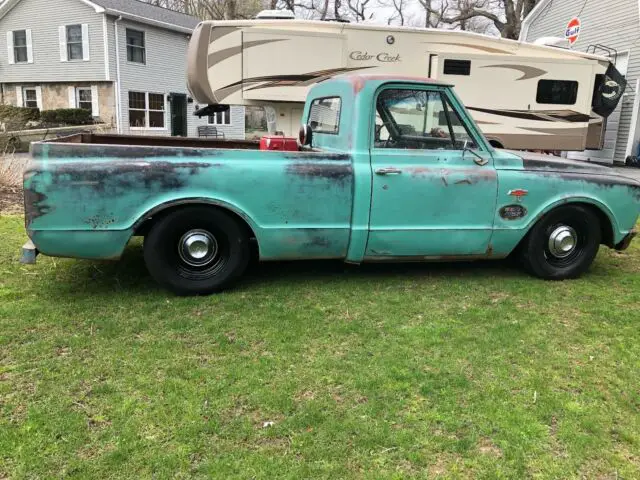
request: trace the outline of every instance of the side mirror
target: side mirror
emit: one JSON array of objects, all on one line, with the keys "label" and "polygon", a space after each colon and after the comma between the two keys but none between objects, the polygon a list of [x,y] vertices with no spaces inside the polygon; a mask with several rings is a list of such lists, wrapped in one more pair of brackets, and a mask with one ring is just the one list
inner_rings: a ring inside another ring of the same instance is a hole
[{"label": "side mirror", "polygon": [[489,163],[487,159],[483,157],[479,154],[469,147],[469,141],[468,139],[464,141],[463,146],[463,150],[462,157],[464,161],[465,155],[468,152],[474,156],[474,161],[477,165],[481,166],[485,166]]},{"label": "side mirror", "polygon": [[298,138],[300,145],[305,146],[311,146],[312,144],[313,132],[311,128],[308,124],[303,124],[299,131],[299,138]]}]

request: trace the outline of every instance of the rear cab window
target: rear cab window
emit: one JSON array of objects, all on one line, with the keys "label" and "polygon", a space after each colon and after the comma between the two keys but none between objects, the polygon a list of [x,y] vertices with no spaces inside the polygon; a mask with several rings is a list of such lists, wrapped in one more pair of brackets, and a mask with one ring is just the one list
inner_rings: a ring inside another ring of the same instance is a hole
[{"label": "rear cab window", "polygon": [[310,107],[308,121],[309,126],[314,133],[330,134],[337,135],[340,127],[341,97],[326,97],[313,100]]}]

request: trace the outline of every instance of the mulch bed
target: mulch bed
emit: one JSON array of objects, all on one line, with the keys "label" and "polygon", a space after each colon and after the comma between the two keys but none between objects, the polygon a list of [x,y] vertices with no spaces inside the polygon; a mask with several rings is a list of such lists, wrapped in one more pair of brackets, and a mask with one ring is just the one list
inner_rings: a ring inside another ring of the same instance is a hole
[{"label": "mulch bed", "polygon": [[23,199],[23,192],[22,187],[4,185],[0,183],[0,214],[20,214],[24,212]]}]

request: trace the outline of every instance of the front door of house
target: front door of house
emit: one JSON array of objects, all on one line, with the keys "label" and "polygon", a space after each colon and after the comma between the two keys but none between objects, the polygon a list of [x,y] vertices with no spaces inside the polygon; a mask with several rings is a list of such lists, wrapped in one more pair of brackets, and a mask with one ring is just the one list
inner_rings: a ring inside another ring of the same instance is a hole
[{"label": "front door of house", "polygon": [[187,94],[171,93],[170,96],[171,132],[172,136],[182,136],[186,137],[188,135],[187,128]]}]

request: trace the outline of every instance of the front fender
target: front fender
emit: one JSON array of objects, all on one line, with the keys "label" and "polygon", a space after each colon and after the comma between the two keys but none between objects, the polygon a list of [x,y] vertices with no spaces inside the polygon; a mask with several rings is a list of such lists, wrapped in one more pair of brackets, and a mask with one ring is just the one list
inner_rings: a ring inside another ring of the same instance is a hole
[{"label": "front fender", "polygon": [[551,199],[548,204],[542,206],[536,211],[532,212],[532,216],[524,228],[528,231],[545,215],[552,210],[560,206],[574,204],[586,204],[591,205],[597,208],[606,215],[614,234],[614,240],[624,237],[627,232],[621,232],[615,216],[611,209],[603,202],[597,198],[581,195],[583,196],[561,197]]},{"label": "front fender", "polygon": [[[585,204],[597,209],[608,222],[611,229],[611,239],[607,239],[607,244],[616,244],[624,239],[636,223],[638,208],[633,184],[621,182],[617,184],[612,177],[605,177],[589,174],[584,175],[515,170],[499,171],[499,189],[496,213],[494,224],[493,251],[497,254],[508,254],[513,250],[536,223],[548,212],[563,205],[574,204]],[[509,207],[517,207],[510,210],[514,215],[508,216],[503,214]],[[525,196],[514,196],[518,190],[525,191]]]}]

